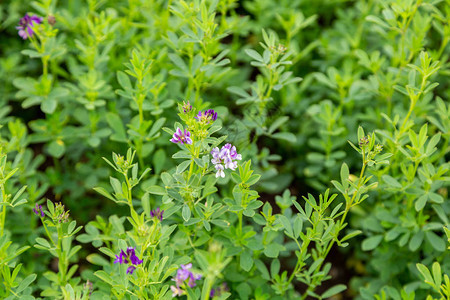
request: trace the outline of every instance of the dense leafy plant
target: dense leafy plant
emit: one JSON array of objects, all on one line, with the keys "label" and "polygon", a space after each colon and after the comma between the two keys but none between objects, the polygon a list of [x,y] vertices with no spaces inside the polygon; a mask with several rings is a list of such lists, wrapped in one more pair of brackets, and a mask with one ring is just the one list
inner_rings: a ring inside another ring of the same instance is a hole
[{"label": "dense leafy plant", "polygon": [[168,299],[176,296],[191,299],[304,299],[308,297],[323,299],[340,294],[360,299],[449,299],[450,261],[447,242],[450,208],[448,201],[450,136],[449,74],[450,6],[449,0],[297,1],[280,0],[74,1],[15,1],[0,2],[0,191],[0,297],[7,299],[53,298],[58,299]]}]

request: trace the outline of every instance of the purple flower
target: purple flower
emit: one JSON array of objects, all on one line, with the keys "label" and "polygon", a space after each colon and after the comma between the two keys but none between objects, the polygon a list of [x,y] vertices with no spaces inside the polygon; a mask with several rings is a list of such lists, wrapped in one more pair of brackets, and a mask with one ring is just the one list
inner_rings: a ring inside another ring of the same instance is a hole
[{"label": "purple flower", "polygon": [[42,217],[46,216],[45,215],[44,211],[42,210],[42,206],[37,204],[36,204],[34,209],[33,207],[33,212],[38,216],[40,215]]},{"label": "purple flower", "polygon": [[198,121],[208,123],[211,121],[215,121],[217,118],[217,114],[213,109],[209,109],[202,113],[202,111],[199,111],[198,115],[195,117]]},{"label": "purple flower", "polygon": [[116,255],[116,259],[115,259],[114,263],[124,264],[128,264],[128,260],[126,254],[122,249],[119,255]]},{"label": "purple flower", "polygon": [[20,19],[19,24],[20,25],[15,28],[18,30],[19,37],[20,35],[24,40],[28,38],[33,36],[34,33],[33,28],[36,25],[42,24],[43,18],[36,16],[30,16],[26,13],[24,17]]},{"label": "purple flower", "polygon": [[202,276],[201,274],[196,274],[190,273],[189,275],[189,279],[188,284],[190,288],[191,286],[191,288],[196,286],[196,285],[195,281],[199,280],[203,277]]},{"label": "purple flower", "polygon": [[187,144],[192,144],[192,139],[190,138],[191,134],[186,128],[183,133],[180,128],[177,128],[176,132],[173,134],[173,138],[170,141],[174,143]]},{"label": "purple flower", "polygon": [[184,265],[180,265],[181,268],[177,270],[176,276],[172,279],[176,284],[176,286],[171,286],[172,292],[173,292],[172,297],[180,296],[186,293],[182,288],[186,288],[186,280],[188,281],[187,286],[191,288],[196,286],[196,281],[201,279],[203,275],[192,273],[190,269],[192,268],[192,264],[191,263]]},{"label": "purple flower", "polygon": [[191,273],[190,269],[192,268],[192,264],[190,263],[186,265],[180,265],[181,267],[181,269],[177,270],[177,278],[178,278],[182,281],[184,281],[189,277]]},{"label": "purple flower", "polygon": [[131,247],[126,248],[126,252],[122,250],[121,251],[119,255],[116,255],[116,259],[115,259],[114,263],[125,264],[131,264],[127,269],[126,273],[129,274],[133,274],[134,270],[136,269],[135,265],[138,265],[143,263],[143,261],[138,258],[135,253],[135,248]]},{"label": "purple flower", "polygon": [[212,159],[211,162],[215,165],[215,169],[217,170],[216,174],[216,178],[221,177],[225,177],[224,169],[230,169],[234,171],[237,167],[237,161],[242,159],[241,154],[237,154],[236,147],[229,144],[224,145],[220,150],[216,147],[211,150]]},{"label": "purple flower", "polygon": [[128,247],[127,250],[127,257],[128,257],[132,264],[137,265],[142,264],[143,261],[138,258],[135,253],[135,249],[131,247]]},{"label": "purple flower", "polygon": [[228,291],[229,289],[226,282],[224,282],[224,283],[215,289],[212,289],[210,293],[210,297],[212,298],[216,296],[219,297],[224,293]]},{"label": "purple flower", "polygon": [[155,217],[161,221],[163,220],[163,216],[164,210],[160,210],[159,206],[157,209],[151,211],[150,213],[151,217]]}]

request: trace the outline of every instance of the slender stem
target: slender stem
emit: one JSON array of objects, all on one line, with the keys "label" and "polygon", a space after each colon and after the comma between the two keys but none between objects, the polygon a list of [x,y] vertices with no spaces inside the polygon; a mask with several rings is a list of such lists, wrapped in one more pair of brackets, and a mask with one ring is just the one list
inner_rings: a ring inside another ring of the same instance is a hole
[{"label": "slender stem", "polygon": [[238,233],[239,233],[238,235],[240,239],[242,235],[243,225],[243,214],[241,210],[238,214],[239,225],[238,230],[239,230]]},{"label": "slender stem", "polygon": [[1,214],[1,229],[0,233],[2,234],[0,234],[2,237],[4,233],[4,229],[6,220],[6,205],[2,205],[3,207]]},{"label": "slender stem", "polygon": [[[360,174],[357,187],[352,197],[348,203],[347,201],[346,208],[342,217],[341,218],[339,226],[342,226],[344,223],[347,215],[349,211],[352,206],[355,199],[358,194],[361,187],[362,187],[363,177],[365,171],[366,163],[365,151],[364,148],[362,152],[363,158],[363,165]],[[320,255],[325,259],[328,255],[328,254],[331,250],[335,242],[335,240],[331,240],[331,241],[323,255]],[[307,296],[309,291],[313,291],[315,288],[316,284],[316,280],[313,280],[313,282],[308,288],[304,295],[302,295],[302,299],[303,299]],[[320,270],[321,267],[324,261],[323,259],[322,261],[316,269],[316,270]]]},{"label": "slender stem", "polygon": [[43,77],[46,78],[48,77],[48,61],[49,57],[48,56],[44,56],[42,59],[43,67]]},{"label": "slender stem", "polygon": [[[123,173],[123,175],[124,175],[128,190],[127,201],[130,208],[130,210],[132,213],[132,218],[135,214],[135,211],[132,202],[132,187],[130,183],[128,178],[127,173]],[[137,219],[136,221],[138,221]]]},{"label": "slender stem", "polygon": [[58,247],[57,245],[52,238],[52,237],[42,217],[41,216],[41,220],[47,235],[54,246],[55,247],[57,248]]}]

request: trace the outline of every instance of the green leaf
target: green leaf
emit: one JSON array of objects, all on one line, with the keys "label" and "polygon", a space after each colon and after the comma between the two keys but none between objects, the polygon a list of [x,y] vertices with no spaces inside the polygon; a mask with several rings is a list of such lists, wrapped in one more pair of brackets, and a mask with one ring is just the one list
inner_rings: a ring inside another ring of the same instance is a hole
[{"label": "green leaf", "polygon": [[333,296],[338,294],[347,289],[346,285],[342,284],[340,284],[332,287],[326,291],[321,295],[321,298],[326,299]]},{"label": "green leaf", "polygon": [[241,253],[240,258],[240,265],[243,270],[247,272],[249,272],[253,265],[253,261],[252,254],[251,250],[247,249]]},{"label": "green leaf", "polygon": [[128,76],[124,72],[120,71],[118,71],[117,74],[117,79],[121,87],[126,91],[132,90],[133,88],[130,80]]},{"label": "green leaf", "polygon": [[415,207],[416,211],[420,211],[424,208],[426,204],[428,199],[428,195],[426,194],[424,194],[417,199],[415,203]]},{"label": "green leaf", "polygon": [[87,261],[95,265],[103,266],[105,267],[110,265],[110,262],[107,260],[102,256],[98,254],[94,253],[89,255],[86,258]]},{"label": "green leaf", "polygon": [[264,263],[260,260],[255,260],[255,265],[260,272],[262,278],[269,281],[270,279],[270,275],[267,269],[267,268]]},{"label": "green leaf", "polygon": [[346,163],[343,163],[341,167],[341,169],[340,173],[342,186],[344,189],[345,191],[348,187],[349,171],[349,169]]},{"label": "green leaf", "polygon": [[49,144],[47,149],[50,155],[56,158],[60,158],[65,152],[65,145],[63,141],[58,139],[53,141]]},{"label": "green leaf", "polygon": [[435,250],[442,252],[445,251],[446,247],[446,244],[444,240],[433,232],[431,231],[427,231],[426,230],[425,235],[427,239]]},{"label": "green leaf", "polygon": [[166,189],[160,186],[154,185],[149,187],[148,187],[146,191],[147,192],[151,194],[161,195],[165,195],[166,193]]},{"label": "green leaf", "polygon": [[425,265],[419,263],[415,265],[419,271],[423,276],[425,280],[425,282],[433,285],[434,281],[429,270],[428,269]]},{"label": "green leaf", "polygon": [[362,243],[362,250],[367,251],[373,250],[374,249],[379,245],[383,238],[383,236],[381,235],[376,235],[365,239]]},{"label": "green leaf", "polygon": [[189,221],[189,220],[191,216],[191,211],[188,205],[186,204],[184,204],[182,210],[182,216],[185,221],[185,222]]},{"label": "green leaf", "polygon": [[442,282],[442,276],[440,264],[438,262],[434,262],[432,266],[432,269],[435,286],[440,287]]},{"label": "green leaf", "polygon": [[255,60],[259,62],[262,62],[263,64],[264,60],[263,57],[256,51],[252,49],[245,49],[245,53],[249,56]]},{"label": "green leaf", "polygon": [[423,241],[424,237],[424,233],[423,231],[419,231],[412,237],[409,243],[409,249],[414,252],[420,247]]},{"label": "green leaf", "polygon": [[386,181],[386,184],[394,188],[398,188],[398,189],[402,188],[402,185],[394,178],[388,175],[383,175],[382,178],[385,183]]},{"label": "green leaf", "polygon": [[356,231],[353,231],[348,234],[341,239],[340,242],[343,242],[352,238],[362,233],[362,231],[358,230],[354,230]]},{"label": "green leaf", "polygon": [[296,136],[293,134],[289,132],[277,132],[277,133],[271,135],[273,138],[278,139],[285,140],[289,142],[294,143],[296,142]]},{"label": "green leaf", "polygon": [[109,274],[108,274],[104,271],[98,271],[93,274],[97,276],[97,277],[111,285],[114,285],[112,280]]},{"label": "green leaf", "polygon": [[51,247],[51,246],[47,240],[42,238],[36,238],[36,243],[38,243],[40,245],[44,246],[46,248],[50,249]]},{"label": "green leaf", "polygon": [[119,142],[127,142],[127,135],[121,118],[116,114],[110,112],[106,114],[106,120],[108,124],[113,130],[115,132],[110,136],[111,140]]},{"label": "green leaf", "polygon": [[291,224],[289,220],[286,216],[282,215],[279,215],[279,219],[286,231],[288,236],[292,237],[294,236]]},{"label": "green leaf", "polygon": [[289,117],[285,116],[282,116],[275,120],[270,126],[268,132],[271,133],[272,133],[277,129],[283,124],[289,120]]},{"label": "green leaf", "polygon": [[55,98],[48,96],[50,97],[47,97],[43,98],[41,105],[41,108],[44,113],[51,114],[54,112],[57,106],[57,102]]},{"label": "green leaf", "polygon": [[109,199],[115,202],[116,202],[116,199],[108,192],[103,188],[101,187],[97,187],[93,188],[95,191]]},{"label": "green leaf", "polygon": [[274,258],[278,257],[280,251],[282,251],[286,248],[284,246],[274,243],[270,243],[272,244],[266,245],[266,247],[264,250],[264,254],[268,257]]},{"label": "green leaf", "polygon": [[22,292],[24,290],[36,279],[37,275],[35,274],[30,274],[30,275],[26,277],[26,278],[22,280],[18,287],[17,286],[16,293],[18,294]]},{"label": "green leaf", "polygon": [[297,240],[300,235],[302,231],[303,227],[303,220],[298,216],[297,216],[294,221],[293,232],[294,230],[294,236]]}]

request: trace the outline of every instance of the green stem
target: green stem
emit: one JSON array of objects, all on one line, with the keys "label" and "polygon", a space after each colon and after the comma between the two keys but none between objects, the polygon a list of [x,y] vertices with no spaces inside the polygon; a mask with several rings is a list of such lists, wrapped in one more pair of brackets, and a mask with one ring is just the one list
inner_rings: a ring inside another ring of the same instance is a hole
[{"label": "green stem", "polygon": [[58,225],[57,229],[58,233],[58,244],[57,248],[58,260],[58,264],[59,272],[61,275],[62,286],[66,284],[66,280],[67,266],[65,256],[63,252],[62,245],[63,235],[62,231],[61,226]]},{"label": "green stem", "polygon": [[242,235],[243,225],[243,216],[242,212],[239,212],[238,215],[239,224],[238,231],[239,229],[238,234],[238,235],[240,239]]},{"label": "green stem", "polygon": [[[3,208],[1,214],[1,230],[0,234],[2,237],[4,233],[4,229],[6,220],[6,205],[3,205]],[[3,194],[3,189],[2,192]]]},{"label": "green stem", "polygon": [[124,173],[123,174],[125,178],[128,190],[127,201],[129,205],[132,217],[133,216],[135,215],[135,211],[132,202],[132,188],[127,175],[128,174]]},{"label": "green stem", "polygon": [[50,240],[54,246],[55,247],[57,248],[58,247],[57,245],[52,238],[51,234],[50,234],[46,225],[43,218],[41,216],[41,220],[44,227],[46,233]]},{"label": "green stem", "polygon": [[[344,223],[347,215],[349,211],[352,206],[355,199],[358,194],[361,187],[362,187],[363,177],[365,171],[366,163],[365,150],[364,152],[364,148],[362,152],[363,158],[363,165],[360,174],[357,187],[350,201],[348,202],[347,202],[345,210],[340,222],[339,226],[342,226]],[[326,250],[323,255],[321,255],[324,259],[319,265],[316,269],[316,270],[320,270],[321,267],[325,259],[328,255],[332,248],[336,240],[332,240],[328,246]],[[309,291],[313,291],[315,288],[316,284],[316,280],[313,280],[312,284],[310,285],[304,295],[302,295],[302,299],[303,299],[307,296]]]},{"label": "green stem", "polygon": [[43,77],[46,78],[48,77],[48,62],[49,58],[48,56],[44,56],[42,59],[43,69]]}]

